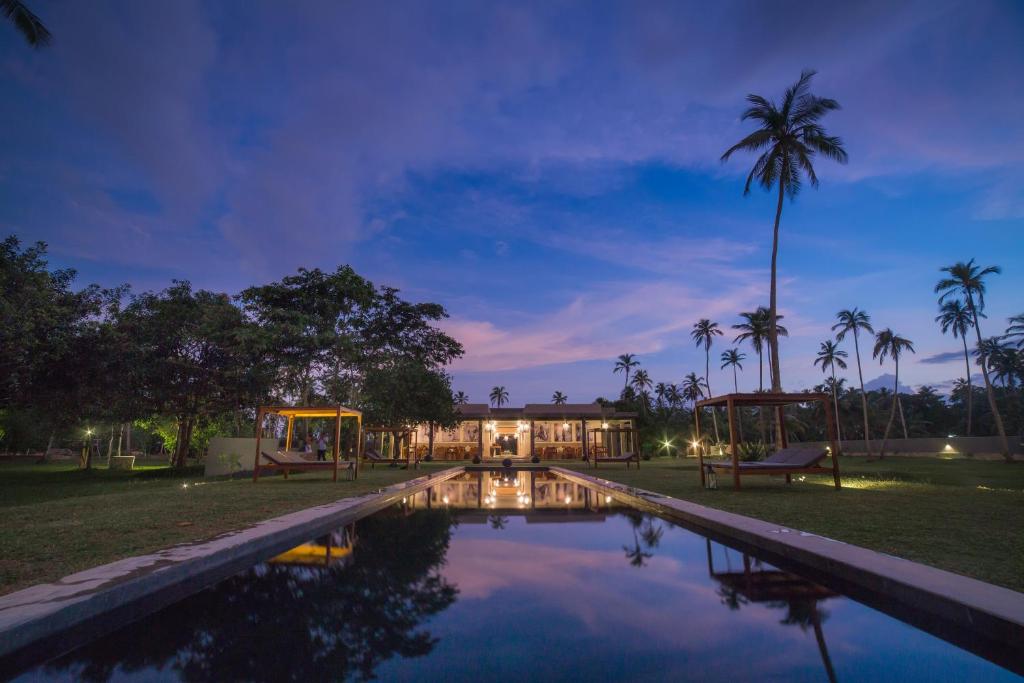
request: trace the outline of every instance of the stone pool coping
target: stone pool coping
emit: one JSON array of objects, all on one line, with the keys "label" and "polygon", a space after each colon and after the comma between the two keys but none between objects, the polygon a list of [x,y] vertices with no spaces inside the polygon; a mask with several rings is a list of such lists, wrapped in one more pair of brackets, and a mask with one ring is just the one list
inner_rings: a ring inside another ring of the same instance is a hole
[{"label": "stone pool coping", "polygon": [[[681,521],[689,525],[770,553],[812,570],[822,576],[834,577],[855,589],[855,599],[868,594],[876,594],[894,602],[906,609],[932,616],[1024,653],[1024,594],[975,579],[814,534],[633,487],[554,465],[550,470],[572,481],[598,490],[622,502],[668,519]],[[942,637],[949,631],[939,624],[916,624]]]},{"label": "stone pool coping", "polygon": [[387,487],[371,493],[341,499],[260,522],[204,540],[176,545],[150,554],[127,558],[72,574],[52,583],[40,584],[0,597],[0,664],[0,678],[4,678],[5,668],[18,666],[17,660],[31,658],[26,652],[34,645],[60,637],[59,646],[54,646],[53,656],[69,650],[85,639],[97,636],[97,629],[84,627],[108,621],[139,618],[267,558],[394,504],[404,498],[463,473],[463,467],[458,466]]}]

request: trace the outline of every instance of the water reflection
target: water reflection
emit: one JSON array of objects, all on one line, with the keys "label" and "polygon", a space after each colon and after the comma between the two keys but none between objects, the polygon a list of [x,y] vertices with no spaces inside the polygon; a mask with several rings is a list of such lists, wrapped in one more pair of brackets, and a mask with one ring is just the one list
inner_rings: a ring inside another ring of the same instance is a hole
[{"label": "water reflection", "polygon": [[827,678],[834,683],[836,676],[825,640],[822,624],[828,617],[828,613],[819,607],[819,603],[830,598],[839,597],[837,593],[793,574],[779,570],[746,553],[739,553],[739,567],[734,570],[731,564],[733,552],[728,547],[715,544],[721,550],[726,566],[724,570],[715,567],[712,541],[706,539],[706,547],[709,576],[719,584],[717,592],[725,606],[732,610],[738,610],[744,605],[755,603],[766,603],[770,608],[784,609],[787,614],[778,622],[783,625],[796,625],[803,631],[813,629],[819,651]]},{"label": "water reflection", "polygon": [[116,671],[171,674],[185,681],[258,681],[372,679],[380,662],[394,656],[417,657],[429,654],[437,639],[421,627],[423,620],[454,603],[458,591],[439,573],[449,545],[452,518],[442,510],[407,516],[381,514],[360,521],[358,543],[350,528],[290,551],[244,574],[236,576],[48,665],[49,674],[68,674],[82,680],[107,681]]}]

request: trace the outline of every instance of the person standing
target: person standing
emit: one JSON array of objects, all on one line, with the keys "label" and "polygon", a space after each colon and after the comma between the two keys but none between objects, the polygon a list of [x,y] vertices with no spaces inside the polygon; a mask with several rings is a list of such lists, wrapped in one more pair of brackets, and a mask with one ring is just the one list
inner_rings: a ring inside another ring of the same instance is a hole
[{"label": "person standing", "polygon": [[326,461],[327,444],[326,438],[322,432],[318,436],[316,440],[317,448],[317,461]]}]

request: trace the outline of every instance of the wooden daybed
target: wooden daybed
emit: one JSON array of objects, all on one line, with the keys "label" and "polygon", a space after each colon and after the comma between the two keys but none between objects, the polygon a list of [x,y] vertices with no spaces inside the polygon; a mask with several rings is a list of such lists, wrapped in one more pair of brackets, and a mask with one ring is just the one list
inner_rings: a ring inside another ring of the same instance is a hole
[{"label": "wooden daybed", "polygon": [[[719,473],[732,475],[734,489],[739,489],[741,476],[754,475],[784,475],[788,484],[793,474],[832,474],[837,490],[841,486],[835,425],[830,395],[822,393],[740,393],[728,394],[699,401],[695,406],[696,440],[701,441],[701,410],[707,408],[726,407],[728,417],[730,459],[721,461],[705,461],[702,448],[698,452],[702,487],[708,487],[709,474]],[[737,421],[736,408],[745,406],[774,408],[777,422],[777,451],[764,462],[740,462],[736,425]],[[824,410],[827,436],[830,444],[830,452],[804,447],[789,447],[783,413],[784,405],[820,402]],[[831,455],[831,467],[820,466],[822,460]]]},{"label": "wooden daybed", "polygon": [[[253,472],[253,483],[258,482],[262,471],[282,471],[286,479],[289,471],[332,470],[332,480],[337,481],[339,469],[348,471],[350,480],[358,478],[359,458],[362,445],[362,415],[360,411],[340,406],[316,406],[306,407],[284,406],[260,406],[257,411],[256,422],[256,449]],[[331,442],[331,459],[327,461],[306,460],[302,455],[291,450],[295,418],[335,418],[334,433]],[[272,453],[261,449],[265,419],[269,414],[287,418],[284,449]],[[339,461],[342,420],[347,418],[356,420],[356,451],[354,460]]]},{"label": "wooden daybed", "polygon": [[326,471],[335,470],[335,480],[337,470],[346,470],[349,474],[349,479],[353,479],[355,470],[354,461],[348,460],[337,461],[333,460],[310,460],[305,458],[302,453],[294,451],[277,451],[272,454],[262,450],[261,455],[266,462],[260,464],[263,470],[281,470],[286,480],[290,471]]}]

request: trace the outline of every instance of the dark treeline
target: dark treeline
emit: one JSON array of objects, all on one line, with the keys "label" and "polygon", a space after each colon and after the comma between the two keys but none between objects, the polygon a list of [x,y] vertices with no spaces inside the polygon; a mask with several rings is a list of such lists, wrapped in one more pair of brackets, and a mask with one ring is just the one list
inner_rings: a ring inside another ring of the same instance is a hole
[{"label": "dark treeline", "polygon": [[25,248],[12,236],[0,248],[0,449],[11,451],[48,448],[59,443],[77,451],[87,436],[103,438],[108,452],[136,427],[136,438],[165,448],[179,467],[213,434],[252,436],[256,404],[342,404],[363,410],[368,422],[398,424],[430,420],[444,425],[454,422],[450,379],[444,368],[463,353],[461,345],[434,325],[448,315],[439,304],[407,302],[396,289],[375,286],[345,265],[332,272],[304,269],[277,282],[250,287],[235,295],[194,289],[188,281],[174,281],[163,291],[132,293],[127,286],[106,289],[93,285],[75,289],[75,271],[49,269],[45,243]]}]

